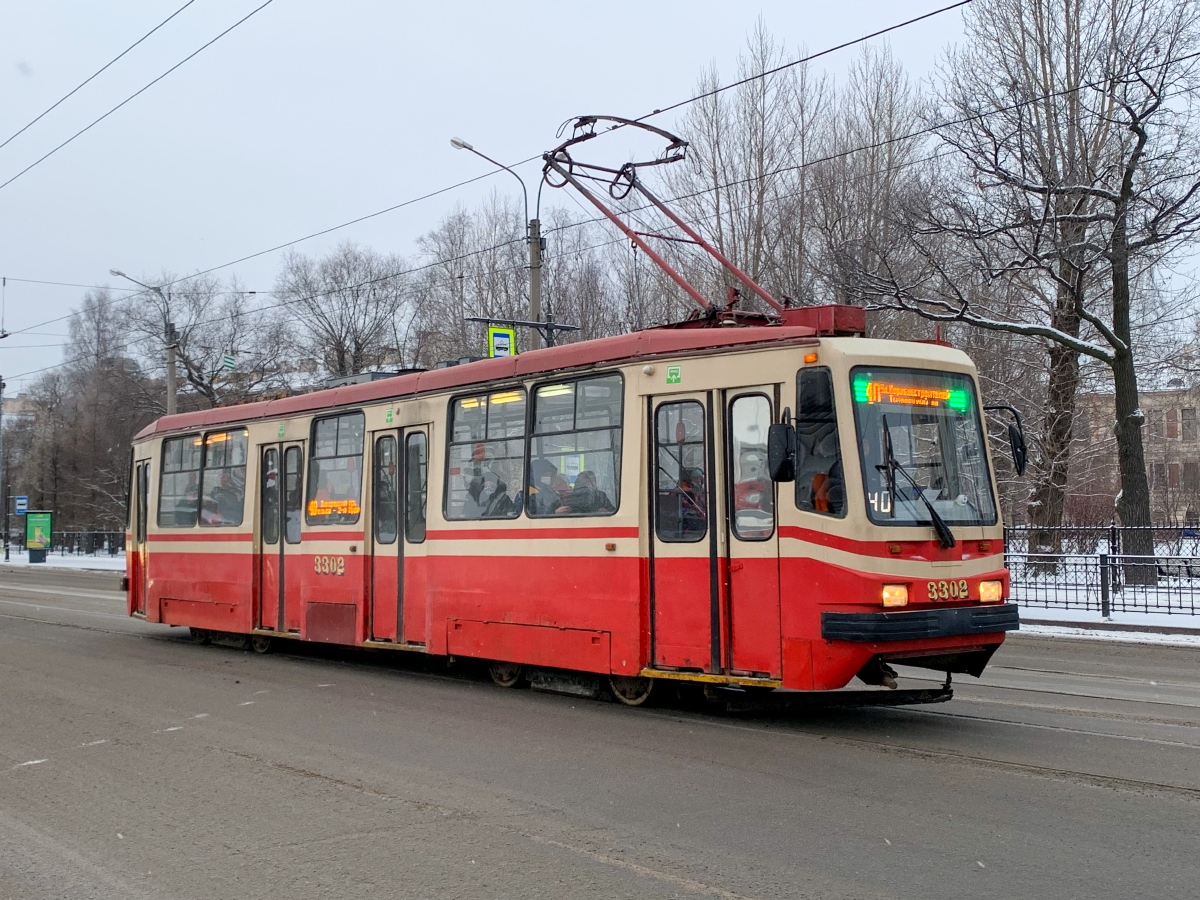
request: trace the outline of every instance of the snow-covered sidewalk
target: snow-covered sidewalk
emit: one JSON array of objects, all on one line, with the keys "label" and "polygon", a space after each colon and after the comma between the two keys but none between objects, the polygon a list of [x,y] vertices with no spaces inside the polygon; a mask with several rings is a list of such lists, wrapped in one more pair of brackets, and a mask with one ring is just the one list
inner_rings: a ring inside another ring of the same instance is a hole
[{"label": "snow-covered sidewalk", "polygon": [[[122,551],[115,555],[101,554],[96,555],[72,554],[53,551],[48,553],[45,563],[33,565],[36,567],[42,565],[48,568],[64,568],[80,570],[117,571],[124,572],[126,567],[125,553]],[[28,553],[11,548],[9,561],[3,561],[3,553],[0,551],[0,566],[29,566]]]},{"label": "snow-covered sidewalk", "polygon": [[[1052,608],[1029,604],[1020,604],[1021,632],[1034,634],[1102,640],[1194,646],[1200,646],[1200,615],[1128,612],[1114,612],[1106,620],[1097,610]],[[1032,619],[1040,624],[1027,624]],[[1127,626],[1118,629],[1110,626]]]}]

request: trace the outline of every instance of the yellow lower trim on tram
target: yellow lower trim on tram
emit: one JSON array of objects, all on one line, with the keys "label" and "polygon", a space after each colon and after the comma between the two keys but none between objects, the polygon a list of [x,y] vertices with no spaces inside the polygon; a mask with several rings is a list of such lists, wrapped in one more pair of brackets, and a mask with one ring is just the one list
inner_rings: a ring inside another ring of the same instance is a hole
[{"label": "yellow lower trim on tram", "polygon": [[730,676],[645,668],[638,674],[643,677],[717,684],[729,684],[769,688],[782,688],[782,680],[748,676]]}]

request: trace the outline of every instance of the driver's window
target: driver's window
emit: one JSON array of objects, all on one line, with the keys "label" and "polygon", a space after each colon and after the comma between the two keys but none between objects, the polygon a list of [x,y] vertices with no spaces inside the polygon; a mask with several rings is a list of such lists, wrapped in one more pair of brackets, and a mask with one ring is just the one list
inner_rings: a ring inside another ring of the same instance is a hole
[{"label": "driver's window", "polygon": [[796,424],[797,446],[796,505],[801,510],[840,517],[846,513],[846,491],[831,373],[828,368],[810,368],[799,371],[797,386],[797,409]]}]

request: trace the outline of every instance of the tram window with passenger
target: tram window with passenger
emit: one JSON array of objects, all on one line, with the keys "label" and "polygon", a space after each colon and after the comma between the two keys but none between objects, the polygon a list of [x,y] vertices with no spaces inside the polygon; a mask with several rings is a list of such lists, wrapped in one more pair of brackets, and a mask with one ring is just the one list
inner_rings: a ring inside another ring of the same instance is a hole
[{"label": "tram window with passenger", "polygon": [[796,418],[797,462],[795,486],[797,507],[801,510],[839,517],[846,516],[845,481],[831,371],[823,367],[800,370],[797,380],[797,414]]},{"label": "tram window with passenger", "polygon": [[306,522],[310,525],[357,524],[361,510],[362,463],[364,432],[364,416],[360,411],[316,420],[313,424],[312,453],[309,464],[309,479],[306,512]]},{"label": "tram window with passenger", "polygon": [[201,438],[197,435],[188,435],[181,437],[168,439],[163,442],[161,475],[158,500],[157,523],[159,527],[192,527],[196,525],[199,502],[199,485],[201,462]]},{"label": "tram window with passenger", "polygon": [[236,526],[241,524],[243,518],[248,446],[248,431],[240,430],[205,435],[200,512],[200,525],[205,526]]},{"label": "tram window with passenger", "polygon": [[531,439],[529,479],[525,508],[530,516],[605,516],[615,514],[619,501],[619,471],[622,431],[623,383],[619,375],[613,374],[570,382],[539,385],[534,392],[534,424]]},{"label": "tram window with passenger", "polygon": [[877,524],[926,524],[930,517],[923,500],[928,500],[947,525],[993,525],[997,520],[974,382],[965,374],[878,367],[855,367],[851,373],[855,417],[863,469],[868,517]]},{"label": "tram window with passenger", "polygon": [[447,477],[444,514],[450,520],[514,518],[520,513],[520,487],[523,483],[526,412],[526,395],[523,387],[455,399],[452,404],[450,434],[447,452]]}]

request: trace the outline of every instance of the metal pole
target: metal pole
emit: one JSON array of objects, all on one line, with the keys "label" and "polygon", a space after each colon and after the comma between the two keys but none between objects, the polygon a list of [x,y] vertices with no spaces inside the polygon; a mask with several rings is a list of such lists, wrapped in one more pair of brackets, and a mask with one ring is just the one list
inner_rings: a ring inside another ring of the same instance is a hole
[{"label": "metal pole", "polygon": [[[529,316],[530,320],[538,322],[542,321],[541,307],[542,287],[542,252],[543,248],[540,227],[540,222],[536,217],[528,221],[528,238],[530,273],[530,293]],[[534,329],[532,340],[533,348],[537,350],[542,344],[540,330]],[[554,344],[551,333],[547,342],[550,347]]]},{"label": "metal pole", "polygon": [[172,415],[176,414],[176,399],[177,395],[176,376],[176,353],[177,337],[174,324],[169,321],[166,326],[166,348],[167,352],[166,367],[167,390],[166,405],[166,415]]},{"label": "metal pole", "polygon": [[1111,618],[1110,575],[1109,558],[1108,554],[1100,554],[1100,572],[1101,606],[1102,617],[1106,619]]}]

